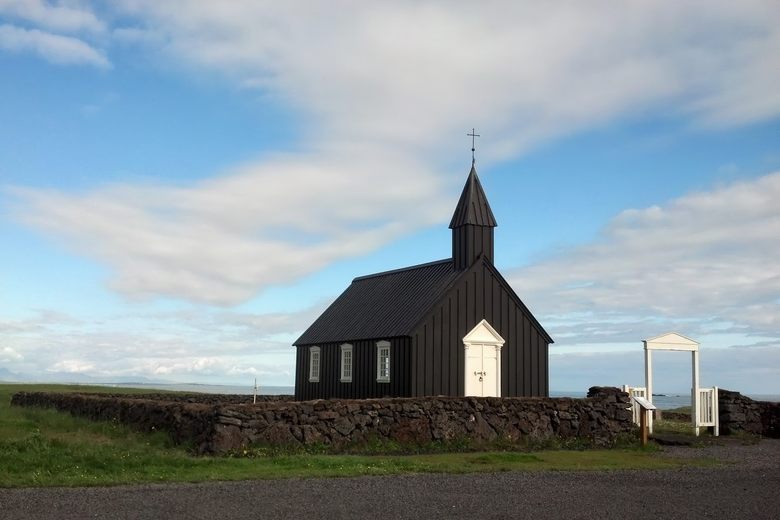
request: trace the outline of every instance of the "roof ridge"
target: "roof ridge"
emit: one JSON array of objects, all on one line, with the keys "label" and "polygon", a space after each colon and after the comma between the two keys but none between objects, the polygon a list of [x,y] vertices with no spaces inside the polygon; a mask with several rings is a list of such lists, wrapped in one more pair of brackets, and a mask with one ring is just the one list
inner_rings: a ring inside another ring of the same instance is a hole
[{"label": "roof ridge", "polygon": [[454,260],[451,258],[439,260],[410,266],[381,272],[365,275],[354,278],[352,282],[360,281],[373,278],[399,273],[432,266],[445,263],[450,263]]}]

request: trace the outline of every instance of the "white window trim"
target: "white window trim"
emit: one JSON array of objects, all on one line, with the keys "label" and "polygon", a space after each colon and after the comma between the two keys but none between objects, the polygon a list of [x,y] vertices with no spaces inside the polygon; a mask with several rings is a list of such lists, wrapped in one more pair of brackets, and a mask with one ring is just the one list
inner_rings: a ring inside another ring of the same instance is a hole
[{"label": "white window trim", "polygon": [[[391,358],[391,342],[383,340],[376,343],[377,350],[376,361],[376,381],[382,383],[390,383],[390,375],[392,363]],[[387,368],[387,374],[383,377],[381,374],[382,365],[381,364],[381,356],[380,354],[383,349],[387,349],[387,355],[388,359]]]},{"label": "white window trim", "polygon": [[[309,348],[309,382],[319,382],[322,363],[321,355],[321,351],[320,347],[314,346]],[[316,355],[317,362],[316,369],[317,367],[316,376],[314,373],[314,359]]]},{"label": "white window trim", "polygon": [[[354,362],[353,347],[351,344],[345,343],[340,346],[340,382],[345,383],[351,383],[354,370]],[[350,365],[350,370],[349,375],[345,375],[345,358],[347,352],[349,353]]]}]

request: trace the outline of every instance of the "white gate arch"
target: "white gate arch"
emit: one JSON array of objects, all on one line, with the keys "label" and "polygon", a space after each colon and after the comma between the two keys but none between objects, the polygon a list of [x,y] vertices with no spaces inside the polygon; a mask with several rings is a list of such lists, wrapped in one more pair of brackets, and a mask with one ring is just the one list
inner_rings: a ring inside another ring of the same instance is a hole
[{"label": "white gate arch", "polygon": [[[714,435],[718,435],[717,387],[712,388],[700,389],[699,384],[699,343],[685,336],[674,332],[670,332],[647,340],[643,340],[645,355],[645,377],[646,397],[652,404],[652,351],[657,350],[680,351],[689,351],[692,355],[691,415],[695,434],[699,435],[701,426],[714,426]],[[653,432],[652,415],[648,421],[649,432]]]}]

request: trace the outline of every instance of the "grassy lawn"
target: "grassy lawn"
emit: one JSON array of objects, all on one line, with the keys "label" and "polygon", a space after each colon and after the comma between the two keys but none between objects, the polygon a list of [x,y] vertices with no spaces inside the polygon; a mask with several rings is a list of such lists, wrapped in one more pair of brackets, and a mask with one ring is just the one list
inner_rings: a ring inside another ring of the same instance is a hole
[{"label": "grassy lawn", "polygon": [[[654,433],[668,433],[694,436],[694,427],[690,421],[678,421],[661,419],[653,422],[653,427]],[[701,435],[709,435],[706,428],[702,428]]]},{"label": "grassy lawn", "polygon": [[332,455],[301,453],[268,454],[262,450],[250,450],[238,457],[195,457],[181,447],[172,446],[164,432],[149,434],[135,432],[123,425],[111,422],[94,422],[46,409],[10,407],[10,397],[17,391],[89,391],[113,393],[144,393],[148,390],[58,385],[0,385],[0,487],[110,485],[135,483],[284,478],[297,477],[335,477],[430,472],[458,473],[527,470],[589,470],[674,468],[695,462],[657,457],[652,450],[628,449],[571,451],[557,450],[530,452],[507,451],[408,455]]}]

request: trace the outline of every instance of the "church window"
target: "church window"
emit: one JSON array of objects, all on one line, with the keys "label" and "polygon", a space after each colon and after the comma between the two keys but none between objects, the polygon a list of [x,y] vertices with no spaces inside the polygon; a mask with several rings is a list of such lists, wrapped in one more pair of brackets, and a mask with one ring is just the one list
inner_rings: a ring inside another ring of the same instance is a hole
[{"label": "church window", "polygon": [[314,346],[310,348],[309,369],[309,382],[319,382],[321,360],[320,355],[320,347]]},{"label": "church window", "polygon": [[390,382],[390,342],[386,341],[380,341],[376,343],[377,349],[377,382]]},{"label": "church window", "polygon": [[341,345],[341,367],[340,382],[352,382],[353,356],[353,348],[351,344],[345,344],[347,343]]}]

